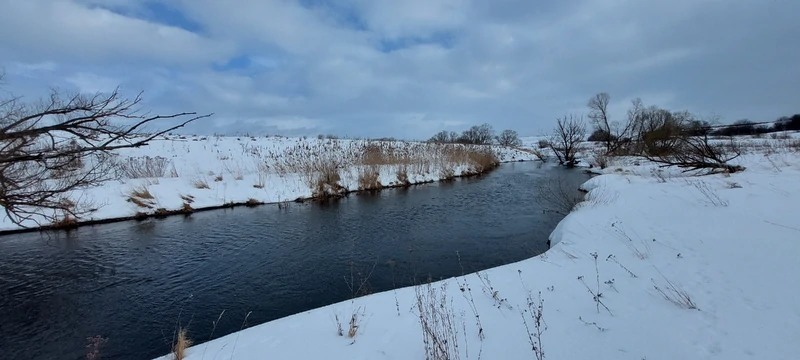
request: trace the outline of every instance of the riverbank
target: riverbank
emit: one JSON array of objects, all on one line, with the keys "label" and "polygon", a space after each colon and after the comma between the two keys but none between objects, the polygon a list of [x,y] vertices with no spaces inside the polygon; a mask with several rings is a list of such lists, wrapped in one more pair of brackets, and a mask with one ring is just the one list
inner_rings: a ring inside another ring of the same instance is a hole
[{"label": "riverbank", "polygon": [[119,150],[115,153],[114,166],[108,180],[99,186],[71,191],[65,197],[75,208],[80,217],[56,214],[56,223],[34,217],[25,221],[23,227],[13,223],[5,215],[0,220],[0,234],[5,234],[57,228],[73,228],[78,226],[188,214],[199,211],[233,207],[283,203],[341,196],[358,191],[369,191],[392,187],[402,187],[486,173],[502,162],[535,160],[534,156],[518,150],[496,146],[473,146],[453,144],[432,144],[415,142],[271,137],[236,137],[170,136],[165,139],[155,140],[145,147]]},{"label": "riverbank", "polygon": [[[734,162],[747,168],[742,173],[696,176],[633,159],[612,159],[600,175],[585,183],[586,197],[558,226],[551,235],[552,249],[540,256],[477,273],[353,299],[248,328],[189,348],[185,359],[221,358],[230,359],[274,358],[281,359],[424,359],[429,352],[450,353],[449,358],[522,359],[537,358],[536,351],[551,359],[700,359],[789,359],[800,351],[800,304],[796,301],[800,288],[793,276],[800,270],[797,215],[800,211],[800,154],[788,148],[752,149]],[[188,335],[194,339],[208,339],[210,334],[194,334],[189,326]]]}]

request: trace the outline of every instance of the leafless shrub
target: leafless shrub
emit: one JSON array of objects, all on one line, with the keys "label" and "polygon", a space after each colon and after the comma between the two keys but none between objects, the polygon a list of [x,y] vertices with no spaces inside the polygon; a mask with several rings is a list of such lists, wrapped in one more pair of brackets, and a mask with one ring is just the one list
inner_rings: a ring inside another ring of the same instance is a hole
[{"label": "leafless shrub", "polygon": [[430,278],[426,284],[415,286],[415,290],[419,315],[419,322],[421,327],[426,356],[426,360],[455,360],[460,359],[458,330],[452,302],[447,296],[447,283],[443,282],[438,288],[432,285]]},{"label": "leafless shrub", "polygon": [[117,173],[119,178],[137,179],[142,178],[153,178],[166,177],[168,167],[173,164],[170,159],[158,156],[155,157],[145,156],[139,157],[129,157],[122,161],[116,163]]},{"label": "leafless shrub", "polygon": [[555,154],[560,164],[568,166],[573,166],[577,164],[576,155],[578,149],[578,145],[583,142],[586,136],[586,129],[582,117],[578,117],[573,115],[567,115],[562,118],[558,118],[556,127],[548,142],[551,149]]}]

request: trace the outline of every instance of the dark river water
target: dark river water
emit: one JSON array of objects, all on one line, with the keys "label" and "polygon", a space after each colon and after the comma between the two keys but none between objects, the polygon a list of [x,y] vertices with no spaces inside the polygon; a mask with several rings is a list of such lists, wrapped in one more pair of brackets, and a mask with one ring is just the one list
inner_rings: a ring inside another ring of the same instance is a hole
[{"label": "dark river water", "polygon": [[0,237],[0,359],[87,359],[87,338],[98,335],[108,339],[102,349],[102,359],[150,359],[168,353],[176,323],[189,324],[190,336],[200,342],[208,339],[214,321],[225,311],[214,332],[214,338],[239,330],[249,311],[248,327],[350,298],[353,294],[344,278],[369,278],[363,292],[377,292],[408,285],[429,277],[444,278],[480,270],[528,258],[546,250],[548,235],[562,217],[546,210],[534,185],[553,178],[564,179],[573,190],[589,177],[578,170],[568,170],[535,163],[511,163],[481,177],[350,196],[329,204],[292,204],[287,210],[271,206],[229,209],[143,222],[127,222],[83,228],[67,233],[9,235]]}]

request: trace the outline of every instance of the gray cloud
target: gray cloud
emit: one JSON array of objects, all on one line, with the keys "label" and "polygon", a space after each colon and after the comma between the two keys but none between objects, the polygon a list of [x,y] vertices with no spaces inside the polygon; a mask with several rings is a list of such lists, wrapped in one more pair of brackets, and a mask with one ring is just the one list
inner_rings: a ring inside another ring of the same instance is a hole
[{"label": "gray cloud", "polygon": [[633,0],[560,2],[439,0],[389,1],[343,0],[298,2],[238,0],[223,2],[207,0],[164,1],[202,28],[196,33],[171,24],[149,20],[141,0],[117,0],[101,9],[102,1],[31,0],[0,4],[0,31],[16,35],[0,39],[0,60],[7,70],[5,89],[33,94],[47,85],[58,85],[88,91],[118,82],[128,91],[146,90],[146,105],[159,112],[194,111],[216,113],[214,119],[189,129],[198,132],[264,132],[297,135],[333,132],[342,135],[424,138],[441,129],[456,130],[484,122],[532,135],[551,128],[556,116],[569,112],[585,112],[585,103],[594,92],[607,91],[612,94],[612,114],[622,117],[631,98],[640,97],[647,103],[689,109],[705,115],[715,113],[730,121],[744,117],[769,121],[781,115],[795,113],[800,86],[800,49],[794,45],[800,26],[792,16],[800,12],[800,3],[784,0],[766,2],[698,0],[640,1]]}]

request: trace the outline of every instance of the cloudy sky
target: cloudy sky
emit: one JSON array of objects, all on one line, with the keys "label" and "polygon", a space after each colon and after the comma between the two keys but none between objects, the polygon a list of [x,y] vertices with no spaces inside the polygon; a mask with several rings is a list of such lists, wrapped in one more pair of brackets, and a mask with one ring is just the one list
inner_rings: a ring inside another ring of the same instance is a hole
[{"label": "cloudy sky", "polygon": [[585,105],[590,95],[604,90],[612,95],[613,116],[623,114],[631,98],[641,97],[646,104],[691,110],[703,115],[718,114],[727,122],[743,118],[766,120],[800,112],[800,0],[561,0],[13,0],[0,0],[0,66],[6,71],[1,88],[30,100],[46,94],[49,87],[88,92],[107,91],[119,85],[128,95],[144,90],[146,108],[161,113],[186,111],[215,112],[214,118],[195,124],[187,131],[297,135],[324,133],[354,136],[392,136],[402,138],[426,138],[440,130],[460,130],[487,121],[498,130],[511,128],[530,136],[551,129],[557,115],[586,112]]}]

